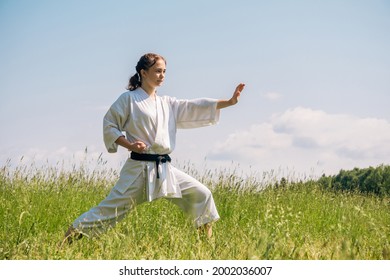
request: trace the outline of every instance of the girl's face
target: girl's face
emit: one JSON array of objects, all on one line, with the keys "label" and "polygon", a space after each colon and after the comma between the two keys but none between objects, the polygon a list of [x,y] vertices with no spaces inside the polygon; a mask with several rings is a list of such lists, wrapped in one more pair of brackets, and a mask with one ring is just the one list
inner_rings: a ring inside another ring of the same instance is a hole
[{"label": "girl's face", "polygon": [[160,86],[163,82],[165,77],[166,67],[165,63],[163,59],[158,59],[154,65],[150,68],[147,70],[141,70],[142,79],[142,83],[146,83],[147,85],[155,88],[156,87]]}]

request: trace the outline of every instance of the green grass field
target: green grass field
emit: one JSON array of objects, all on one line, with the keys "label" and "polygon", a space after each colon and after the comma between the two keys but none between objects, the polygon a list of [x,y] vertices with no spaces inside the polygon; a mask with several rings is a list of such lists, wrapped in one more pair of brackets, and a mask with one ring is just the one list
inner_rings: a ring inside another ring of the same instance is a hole
[{"label": "green grass field", "polygon": [[201,175],[192,173],[212,189],[221,218],[214,226],[214,234],[211,240],[199,235],[185,215],[174,205],[163,199],[141,205],[117,226],[98,238],[84,238],[68,246],[58,247],[69,224],[82,213],[102,200],[116,181],[117,174],[111,170],[102,169],[98,172],[88,173],[81,167],[65,172],[59,166],[42,168],[20,166],[13,171],[6,165],[0,168],[0,260],[37,259],[84,259],[101,260],[145,259],[216,260],[226,259],[233,260],[262,259],[274,260],[287,259],[302,260],[333,259],[390,260],[390,198],[346,192],[337,192],[320,187],[316,181],[279,184],[259,182],[254,178],[243,179],[228,170],[209,176],[212,172]]}]

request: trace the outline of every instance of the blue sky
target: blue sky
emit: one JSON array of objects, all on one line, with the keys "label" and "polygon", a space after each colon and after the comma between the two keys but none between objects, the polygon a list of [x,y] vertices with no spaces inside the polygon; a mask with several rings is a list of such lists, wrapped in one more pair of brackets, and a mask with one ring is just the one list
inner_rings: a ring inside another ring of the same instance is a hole
[{"label": "blue sky", "polygon": [[118,166],[127,158],[125,149],[114,155],[106,153],[102,139],[102,118],[108,108],[124,90],[140,56],[147,52],[158,52],[168,60],[166,83],[159,90],[159,94],[187,98],[205,97],[229,98],[237,83],[246,82],[246,88],[238,105],[223,111],[218,126],[178,132],[178,145],[174,155],[179,163],[190,161],[196,166],[203,167],[205,157],[207,167],[239,165],[241,169],[262,172],[272,170],[282,170],[287,173],[333,173],[341,169],[390,163],[390,25],[390,1],[367,1],[33,1],[4,1],[0,1],[0,120],[0,165],[4,164],[9,157],[15,164],[24,155],[24,162],[57,162],[62,160],[81,161],[86,146],[92,159],[100,154],[113,166]]}]

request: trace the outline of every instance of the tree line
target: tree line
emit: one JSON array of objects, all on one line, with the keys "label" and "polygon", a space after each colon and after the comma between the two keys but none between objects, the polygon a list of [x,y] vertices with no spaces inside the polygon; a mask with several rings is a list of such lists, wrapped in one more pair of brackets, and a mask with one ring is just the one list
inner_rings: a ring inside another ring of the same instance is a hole
[{"label": "tree line", "polygon": [[355,168],[352,170],[340,170],[337,175],[329,176],[323,175],[318,181],[319,184],[325,188],[333,189],[340,191],[350,191],[359,192],[367,194],[373,194],[381,196],[390,196],[390,165],[381,165],[376,167],[362,168]]}]

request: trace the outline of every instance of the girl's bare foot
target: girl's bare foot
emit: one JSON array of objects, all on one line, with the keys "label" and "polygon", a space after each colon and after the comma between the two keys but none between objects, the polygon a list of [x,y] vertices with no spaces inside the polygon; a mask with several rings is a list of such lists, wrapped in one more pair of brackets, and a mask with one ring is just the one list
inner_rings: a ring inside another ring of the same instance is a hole
[{"label": "girl's bare foot", "polygon": [[198,228],[198,232],[201,234],[205,235],[209,238],[213,237],[212,236],[212,224],[210,223],[206,223],[208,224],[205,224]]}]

